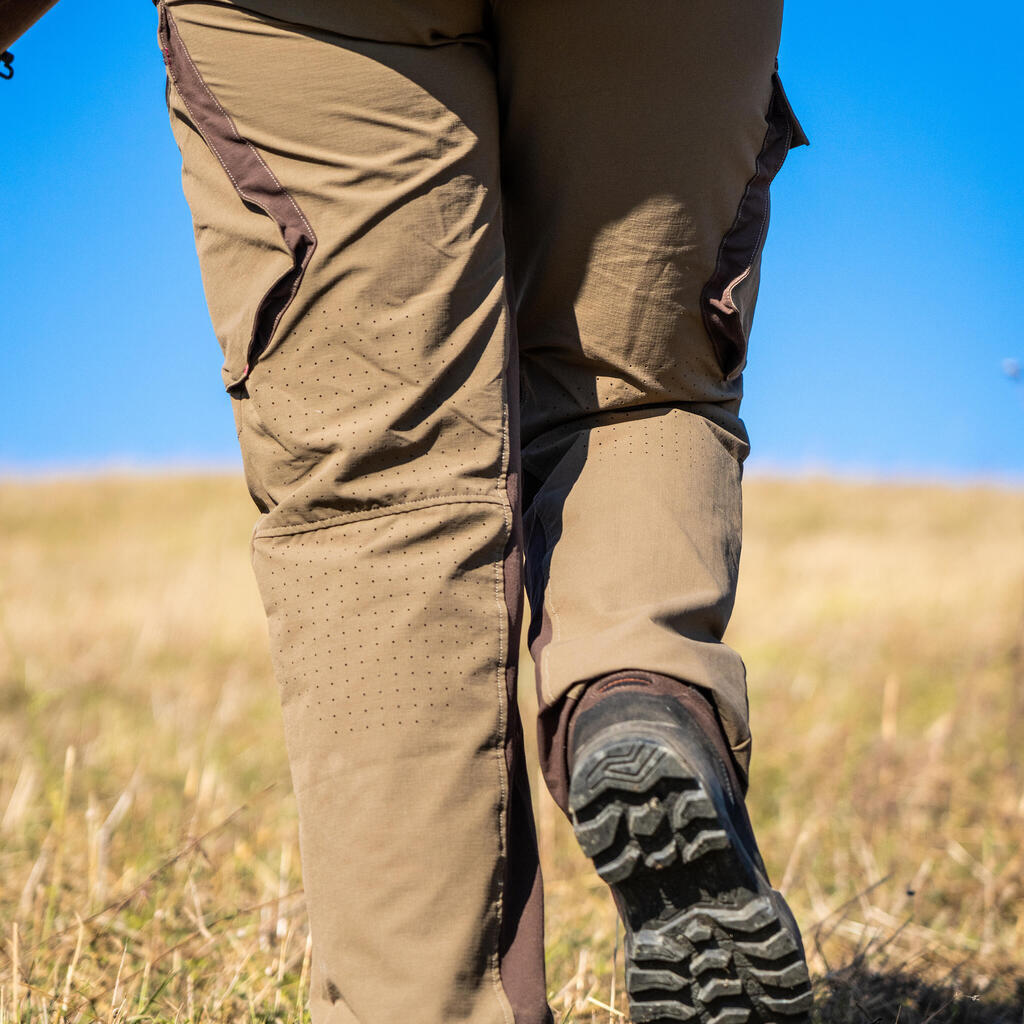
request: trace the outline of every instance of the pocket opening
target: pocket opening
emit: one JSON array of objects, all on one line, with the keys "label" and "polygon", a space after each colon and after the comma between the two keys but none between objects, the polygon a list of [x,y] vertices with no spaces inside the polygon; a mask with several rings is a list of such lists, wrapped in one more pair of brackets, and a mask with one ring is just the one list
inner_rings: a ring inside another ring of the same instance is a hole
[{"label": "pocket opening", "polygon": [[165,3],[159,3],[158,37],[168,76],[168,88],[172,84],[207,147],[220,164],[240,199],[248,206],[261,211],[275,223],[293,264],[271,284],[256,308],[244,354],[244,368],[227,366],[226,390],[236,397],[244,397],[246,380],[257,362],[269,349],[280,320],[294,299],[317,244],[316,236],[308,220],[292,196],[282,185],[253,144],[241,135],[231,117],[212,93],[192,59]]},{"label": "pocket opening", "polygon": [[700,302],[703,322],[718,357],[725,381],[730,382],[739,377],[746,363],[747,344],[760,275],[760,258],[767,233],[770,211],[770,186],[791,148],[809,143],[788,101],[776,69],[772,77],[772,93],[766,118],[767,127],[762,146],[755,163],[755,171],[745,188],[733,223],[721,241],[713,274],[703,289]]}]

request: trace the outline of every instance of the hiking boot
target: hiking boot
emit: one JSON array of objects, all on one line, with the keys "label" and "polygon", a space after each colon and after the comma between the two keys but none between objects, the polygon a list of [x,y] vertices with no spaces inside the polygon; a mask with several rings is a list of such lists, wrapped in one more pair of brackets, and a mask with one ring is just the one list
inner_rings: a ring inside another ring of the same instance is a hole
[{"label": "hiking boot", "polygon": [[782,896],[771,887],[745,809],[741,784],[711,705],[697,689],[649,672],[622,672],[591,684],[572,720],[569,742],[571,772],[569,808],[577,840],[611,890],[626,928],[626,983],[632,1019],[639,1024],[693,1021],[697,1024],[807,1024],[813,999],[799,929]]}]

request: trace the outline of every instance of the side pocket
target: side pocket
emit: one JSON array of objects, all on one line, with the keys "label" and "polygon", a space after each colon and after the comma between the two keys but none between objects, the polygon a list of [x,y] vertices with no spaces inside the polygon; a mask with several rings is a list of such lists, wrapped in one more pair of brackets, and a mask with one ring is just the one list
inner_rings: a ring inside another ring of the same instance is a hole
[{"label": "side pocket", "polygon": [[[184,44],[174,19],[163,1],[159,5],[159,42],[168,74],[168,101],[172,85],[191,123],[228,178],[236,194],[248,209],[266,216],[274,224],[289,258],[281,270],[282,253],[276,260],[263,257],[260,264],[272,275],[260,299],[247,305],[254,312],[231,317],[231,322],[223,331],[214,325],[225,353],[223,373],[226,390],[236,396],[244,394],[244,384],[255,363],[269,350],[278,324],[294,298],[318,242],[312,227],[294,199],[283,187],[252,143],[241,136],[234,122],[206,84]],[[220,275],[202,267],[209,300]],[[201,229],[197,209],[190,197],[199,242]],[[214,302],[210,302],[213,317]]]},{"label": "side pocket", "polygon": [[766,118],[767,128],[762,147],[756,160],[754,175],[748,182],[740,202],[735,220],[721,242],[713,275],[702,290],[701,303],[703,322],[715,348],[726,380],[731,382],[741,374],[746,363],[747,347],[759,285],[761,255],[768,227],[770,206],[770,186],[791,148],[807,144],[808,140],[790,106],[777,71],[772,76],[772,94]]}]

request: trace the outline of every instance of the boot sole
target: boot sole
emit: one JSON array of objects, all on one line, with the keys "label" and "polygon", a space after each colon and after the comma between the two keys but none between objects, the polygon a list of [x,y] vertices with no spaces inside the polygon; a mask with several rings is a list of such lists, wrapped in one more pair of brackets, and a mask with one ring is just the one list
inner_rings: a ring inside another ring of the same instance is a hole
[{"label": "boot sole", "polygon": [[626,723],[605,729],[576,755],[570,790],[570,811],[577,839],[599,874],[611,887],[626,927],[626,984],[633,1021],[644,1024],[692,1021],[701,1024],[808,1024],[813,998],[799,931],[788,907],[745,852],[724,808],[717,807],[708,788],[688,763],[684,752],[656,732],[644,736],[644,727]]}]

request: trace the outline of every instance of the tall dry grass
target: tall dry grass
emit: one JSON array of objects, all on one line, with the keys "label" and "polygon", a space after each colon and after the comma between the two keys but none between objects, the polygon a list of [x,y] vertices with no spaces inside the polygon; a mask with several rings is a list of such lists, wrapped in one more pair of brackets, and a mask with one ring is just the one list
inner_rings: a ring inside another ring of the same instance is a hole
[{"label": "tall dry grass", "polygon": [[[309,964],[293,806],[264,629],[245,550],[253,514],[238,479],[181,477],[0,484],[0,1024],[17,1021],[301,1021]],[[810,480],[749,483],[740,598],[730,636],[748,661],[755,743],[751,808],[769,867],[805,927],[822,1024],[937,1021],[1000,1024],[1024,1020],[1024,768],[1024,494],[1010,490],[855,484]],[[578,1023],[623,1020],[622,959],[614,911],[546,796],[537,795],[548,900],[549,982],[555,1012]]]}]

